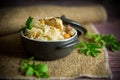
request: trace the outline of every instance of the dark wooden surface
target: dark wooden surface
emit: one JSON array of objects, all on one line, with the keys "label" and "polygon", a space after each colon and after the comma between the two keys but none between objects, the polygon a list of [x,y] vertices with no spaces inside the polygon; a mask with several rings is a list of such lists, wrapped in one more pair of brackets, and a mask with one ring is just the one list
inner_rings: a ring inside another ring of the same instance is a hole
[{"label": "dark wooden surface", "polygon": [[[9,0],[2,0],[0,1],[0,5],[1,9],[3,7],[10,7],[10,6],[14,7],[19,6],[34,5],[48,5],[46,4],[53,5],[69,6],[75,6],[86,5],[99,4],[103,5],[106,9],[108,14],[108,20],[106,22],[102,23],[94,23],[96,27],[99,31],[100,33],[107,34],[111,34],[111,33],[115,35],[116,39],[120,41],[120,21],[119,17],[120,19],[119,13],[120,15],[120,11],[118,2],[115,1],[117,0],[89,0],[91,1],[87,0],[13,0],[11,3],[11,0],[7,1]],[[113,79],[111,80],[119,80],[120,76],[120,52],[112,52],[108,51],[109,57],[109,61],[110,67],[112,71],[113,75]],[[96,80],[110,80],[108,79],[94,79]],[[93,80],[93,79],[89,79],[92,80]]]},{"label": "dark wooden surface", "polygon": [[[96,24],[96,26],[100,33],[107,34],[114,34],[116,38],[116,39],[120,41],[120,34],[119,36],[120,32],[120,20],[116,20],[118,19],[114,20],[108,21],[107,22],[100,24]],[[119,80],[120,76],[120,51],[116,52],[112,52],[108,50],[109,59],[109,63],[111,70],[113,74],[113,79],[111,80]]]}]

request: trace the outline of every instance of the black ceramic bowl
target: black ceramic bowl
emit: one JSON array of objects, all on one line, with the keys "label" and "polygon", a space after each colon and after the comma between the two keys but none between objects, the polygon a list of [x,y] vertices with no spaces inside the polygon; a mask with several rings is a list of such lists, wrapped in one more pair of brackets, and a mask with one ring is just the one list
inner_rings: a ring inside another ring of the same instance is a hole
[{"label": "black ceramic bowl", "polygon": [[77,33],[76,29],[75,32],[74,36],[71,37],[71,38],[63,40],[51,41],[43,41],[32,39],[31,39],[27,37],[23,34],[23,31],[21,31],[21,40],[26,52],[31,55],[38,59],[43,60],[53,60],[61,58],[66,56],[70,54],[73,49],[73,46],[78,43]]},{"label": "black ceramic bowl", "polygon": [[43,60],[53,60],[57,59],[62,58],[68,55],[72,52],[74,45],[78,43],[79,42],[78,37],[78,33],[83,34],[87,32],[87,30],[78,23],[75,21],[65,18],[65,16],[62,16],[60,17],[64,24],[68,24],[71,25],[71,28],[72,26],[75,32],[74,36],[73,36],[70,38],[64,40],[50,41],[40,41],[33,39],[27,38],[23,33],[23,31],[21,31],[21,40],[26,52],[31,55],[38,59]]}]

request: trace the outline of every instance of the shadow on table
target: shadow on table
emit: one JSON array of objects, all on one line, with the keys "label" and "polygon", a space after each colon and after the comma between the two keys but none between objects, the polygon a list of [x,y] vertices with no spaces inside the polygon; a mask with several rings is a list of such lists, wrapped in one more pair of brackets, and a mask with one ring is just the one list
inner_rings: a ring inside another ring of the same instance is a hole
[{"label": "shadow on table", "polygon": [[22,57],[20,58],[28,57],[28,56],[25,52],[23,47],[21,43],[20,36],[20,34],[19,33],[15,33],[13,34],[2,36],[0,36],[0,56],[4,56],[17,57]]}]

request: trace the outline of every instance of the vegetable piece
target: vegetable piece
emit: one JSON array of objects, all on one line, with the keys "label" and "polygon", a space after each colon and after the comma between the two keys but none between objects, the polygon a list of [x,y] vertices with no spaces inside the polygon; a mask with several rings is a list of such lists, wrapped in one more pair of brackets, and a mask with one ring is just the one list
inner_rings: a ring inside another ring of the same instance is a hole
[{"label": "vegetable piece", "polygon": [[27,30],[28,29],[31,29],[32,28],[32,24],[33,18],[30,16],[27,20],[25,25],[26,25]]},{"label": "vegetable piece", "polygon": [[72,30],[72,27],[70,25],[66,25],[66,32],[68,32]]},{"label": "vegetable piece", "polygon": [[116,41],[115,37],[112,35],[106,35],[108,36],[104,36],[103,40],[104,38],[104,40],[107,44],[106,45],[110,50],[114,52],[115,51],[120,50],[120,42]]},{"label": "vegetable piece", "polygon": [[93,42],[101,46],[102,47],[106,46],[112,51],[120,50],[120,42],[116,41],[115,37],[113,36],[115,35],[109,34],[104,35],[106,34],[97,34],[87,33],[87,35],[85,37],[92,40]]},{"label": "vegetable piece", "polygon": [[100,49],[101,47],[98,45],[94,43],[86,42],[79,42],[75,47],[75,48],[79,48],[80,51],[78,52],[83,53],[87,56],[92,56],[97,57],[100,52],[101,52]]},{"label": "vegetable piece", "polygon": [[48,66],[47,68],[46,64],[38,64],[33,68],[39,72],[43,72],[43,73],[48,71]]},{"label": "vegetable piece", "polygon": [[40,20],[40,24],[45,24],[45,21],[44,20]]},{"label": "vegetable piece", "polygon": [[25,74],[26,76],[30,76],[34,74],[34,69],[30,66],[29,66]]},{"label": "vegetable piece", "polygon": [[[26,76],[30,76],[34,75],[38,78],[48,78],[49,77],[48,72],[47,74],[48,69],[47,65],[42,63],[35,64],[34,60],[33,62],[34,57],[32,57],[26,60],[22,60],[21,63],[21,69],[20,67],[21,73],[22,71],[25,75]],[[32,62],[32,63],[31,64],[31,62]]]},{"label": "vegetable piece", "polygon": [[65,39],[69,38],[70,36],[70,34],[67,34],[67,33],[63,35]]},{"label": "vegetable piece", "polygon": [[93,55],[91,56],[97,57],[99,52],[100,53],[102,52],[99,50],[106,46],[112,51],[115,51],[120,50],[120,42],[117,42],[114,36],[115,35],[109,34],[104,35],[106,34],[93,34],[88,32],[84,37],[85,37],[85,40],[86,38],[88,42],[81,42],[76,45],[75,44],[75,48],[79,48],[81,54],[82,53],[83,53],[87,55],[88,56]]},{"label": "vegetable piece", "polygon": [[32,27],[32,23],[33,19],[30,15],[30,17],[28,17],[27,22],[26,20],[25,26],[26,27],[22,28],[22,30],[25,34],[26,30],[27,29],[31,29]]}]

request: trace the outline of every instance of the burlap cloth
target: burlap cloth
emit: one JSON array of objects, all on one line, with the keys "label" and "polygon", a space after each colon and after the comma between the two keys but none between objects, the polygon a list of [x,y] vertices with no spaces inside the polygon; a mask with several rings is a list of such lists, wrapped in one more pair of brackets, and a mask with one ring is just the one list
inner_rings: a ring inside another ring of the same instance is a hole
[{"label": "burlap cloth", "polygon": [[[21,30],[21,25],[24,24],[25,21],[28,16],[32,16],[36,18],[40,18],[48,16],[61,16],[63,13],[67,17],[71,19],[75,20],[81,23],[85,26],[87,30],[94,33],[98,33],[98,32],[92,23],[88,23],[91,22],[101,22],[106,20],[107,19],[105,10],[104,9],[102,6],[94,6],[72,7],[50,6],[30,6],[28,7],[7,8],[4,8],[0,10],[0,54],[0,78],[15,79],[37,79],[34,77],[26,77],[19,71],[20,67],[20,60],[27,57],[26,53],[25,53],[22,45],[21,45],[19,32],[17,32],[20,28]],[[86,76],[86,77],[101,78],[111,78],[112,76],[111,70],[110,70],[108,62],[108,54],[106,49],[104,48],[97,58],[92,57],[88,57],[83,54],[79,54],[77,49],[74,49],[71,54],[66,57],[53,61],[45,61],[42,63],[46,63],[49,68],[48,74],[49,73],[51,79],[71,79]],[[81,35],[79,38],[79,39],[83,41],[84,40]],[[41,62],[37,60],[36,60],[36,62]]]}]

